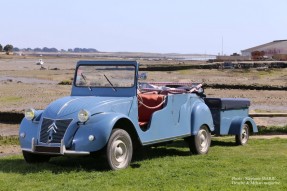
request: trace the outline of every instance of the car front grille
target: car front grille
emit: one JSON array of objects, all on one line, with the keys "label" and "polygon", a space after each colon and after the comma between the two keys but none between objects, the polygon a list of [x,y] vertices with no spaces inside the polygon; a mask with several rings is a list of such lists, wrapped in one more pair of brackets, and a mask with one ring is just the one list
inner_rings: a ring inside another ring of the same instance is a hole
[{"label": "car front grille", "polygon": [[40,142],[45,143],[60,143],[68,127],[72,121],[72,119],[55,120],[46,118],[43,118],[40,135]]}]

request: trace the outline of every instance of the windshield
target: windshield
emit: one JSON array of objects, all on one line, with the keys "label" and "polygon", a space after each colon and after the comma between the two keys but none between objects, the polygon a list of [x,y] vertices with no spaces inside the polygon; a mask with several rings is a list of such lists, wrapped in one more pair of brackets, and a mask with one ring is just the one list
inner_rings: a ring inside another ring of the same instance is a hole
[{"label": "windshield", "polygon": [[77,70],[76,78],[75,81],[75,85],[81,87],[108,87],[112,88],[127,87],[133,87],[135,82],[135,67],[133,66],[126,66],[122,65],[118,66],[104,65],[80,65]]}]

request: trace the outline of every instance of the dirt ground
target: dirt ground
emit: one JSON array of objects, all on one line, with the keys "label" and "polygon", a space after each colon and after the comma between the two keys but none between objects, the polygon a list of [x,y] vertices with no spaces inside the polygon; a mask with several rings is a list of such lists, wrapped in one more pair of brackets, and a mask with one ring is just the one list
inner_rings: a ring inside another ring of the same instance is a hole
[{"label": "dirt ground", "polygon": [[[40,70],[40,66],[36,64],[40,57],[13,57],[9,59],[0,59],[0,111],[9,111],[22,112],[27,108],[43,109],[51,102],[61,97],[70,95],[71,86],[67,85],[58,85],[59,82],[73,79],[74,68],[78,60],[93,60],[93,58],[43,58],[45,70]],[[168,72],[147,72],[148,76],[147,81],[194,82],[206,83],[229,84],[253,84],[279,86],[287,86],[287,69],[274,69],[266,71],[258,71],[254,69],[248,70],[198,70],[187,70]],[[247,98],[251,99],[251,103],[250,112],[278,112],[287,113],[287,91],[270,91],[248,90],[214,89],[205,89],[206,97],[216,97]],[[287,125],[287,119],[282,117],[280,118],[255,118],[256,125],[267,126],[275,125],[280,126]],[[6,124],[0,123],[0,136],[18,135],[19,124]],[[15,154],[19,154],[21,151],[18,145],[0,145],[0,157]],[[267,139],[276,137],[283,138],[287,138],[287,135],[269,135],[267,136],[253,136],[250,138],[265,138]],[[145,61],[144,64],[154,64],[159,65],[164,62],[159,61],[149,62]],[[179,64],[175,61],[169,61],[169,64]]]},{"label": "dirt ground", "polygon": [[[57,85],[59,82],[72,79],[74,74],[74,69],[77,61],[82,60],[91,60],[94,58],[43,58],[45,70],[40,70],[40,66],[35,64],[42,57],[13,57],[10,59],[0,59],[0,111],[22,111],[28,107],[33,107],[39,109],[43,109],[52,101],[56,99],[70,94],[71,85]],[[283,86],[287,86],[287,68],[283,69],[274,69],[266,71],[258,71],[254,69],[246,70],[219,70],[215,69],[209,70],[198,69],[167,72],[147,72],[148,76],[147,81],[193,82],[227,84],[251,84]],[[248,90],[210,89],[205,90],[207,97],[217,97],[250,98],[252,103],[251,110],[258,112],[287,112],[287,91],[270,91]],[[166,62],[160,61],[145,61],[145,64],[150,64],[159,65]],[[177,64],[177,61],[169,61],[169,64]]]},{"label": "dirt ground", "polygon": [[[70,95],[71,85],[58,85],[59,82],[72,79],[74,74],[74,69],[78,60],[93,60],[93,58],[73,57],[74,58],[49,57],[11,57],[7,59],[0,58],[0,111],[11,111],[22,112],[27,108],[43,109],[51,102],[61,97]],[[246,70],[232,70],[202,69],[184,70],[168,72],[146,72],[148,76],[147,81],[193,82],[225,84],[253,84],[279,86],[287,86],[287,68],[283,69],[273,69],[265,71],[258,71],[254,69]],[[228,89],[205,89],[206,97],[216,97],[247,98],[251,99],[251,103],[250,112],[276,112],[287,113],[287,91],[275,91]],[[282,126],[287,125],[287,119],[283,117],[279,118],[255,118],[256,124],[264,126],[269,126],[273,125]],[[17,134],[18,125],[7,126],[6,124],[0,124],[0,135]],[[41,70],[39,65],[36,64],[40,58],[43,58],[45,70]],[[152,64],[159,65],[164,63],[161,61],[145,61],[144,64]],[[169,61],[169,64],[178,64],[177,61]]]}]

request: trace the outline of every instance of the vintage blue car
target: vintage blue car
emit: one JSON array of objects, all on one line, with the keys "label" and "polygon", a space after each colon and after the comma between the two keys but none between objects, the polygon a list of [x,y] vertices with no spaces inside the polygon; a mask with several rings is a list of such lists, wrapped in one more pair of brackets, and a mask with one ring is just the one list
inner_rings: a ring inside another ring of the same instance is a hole
[{"label": "vintage blue car", "polygon": [[72,88],[71,95],[54,101],[44,110],[27,109],[19,130],[19,137],[24,159],[29,163],[48,162],[51,157],[65,155],[89,155],[98,152],[105,153],[109,167],[114,170],[123,169],[129,166],[132,159],[134,149],[138,146],[151,145],[170,141],[181,138],[187,141],[191,152],[197,154],[207,154],[211,143],[211,134],[224,135],[233,134],[236,138],[236,143],[243,145],[247,143],[250,132],[257,132],[256,124],[247,114],[251,102],[247,99],[217,98],[206,98],[201,84],[181,83],[148,83],[138,78],[143,75],[138,75],[139,64],[135,61],[78,61]]}]

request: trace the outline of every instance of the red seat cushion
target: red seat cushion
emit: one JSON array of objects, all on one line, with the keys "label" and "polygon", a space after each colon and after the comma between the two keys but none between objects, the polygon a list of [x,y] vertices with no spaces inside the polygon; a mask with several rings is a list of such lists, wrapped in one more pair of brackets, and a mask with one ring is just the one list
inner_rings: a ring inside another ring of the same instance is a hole
[{"label": "red seat cushion", "polygon": [[154,112],[159,110],[163,108],[163,102],[165,97],[164,95],[154,94],[139,94],[138,100],[138,105],[139,121],[139,125],[146,125],[150,120],[153,113]]}]

